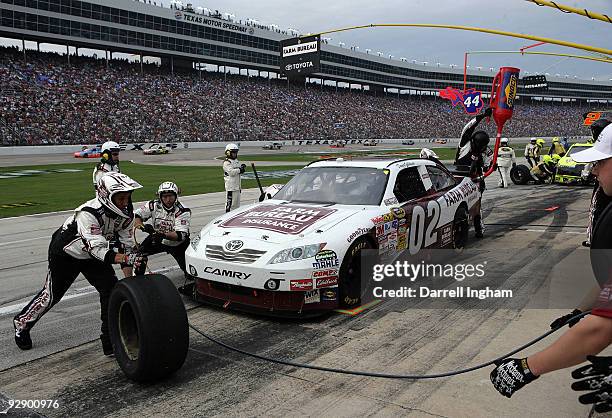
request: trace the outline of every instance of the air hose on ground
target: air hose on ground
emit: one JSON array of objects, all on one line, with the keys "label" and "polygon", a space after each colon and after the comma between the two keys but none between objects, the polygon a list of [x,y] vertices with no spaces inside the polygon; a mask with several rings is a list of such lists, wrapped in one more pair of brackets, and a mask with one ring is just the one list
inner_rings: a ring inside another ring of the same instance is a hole
[{"label": "air hose on ground", "polygon": [[424,375],[412,375],[392,374],[334,368],[301,363],[269,357],[237,348],[223,342],[205,333],[190,323],[189,326],[193,330],[210,341],[227,349],[238,353],[265,361],[288,366],[335,373],[359,376],[393,379],[405,379],[416,380],[431,379],[447,377],[463,374],[493,365],[498,361],[509,357],[533,345],[559,330],[571,322],[590,314],[590,310],[576,315],[568,319],[563,325],[549,331],[506,354],[488,362],[467,368],[449,372]]}]

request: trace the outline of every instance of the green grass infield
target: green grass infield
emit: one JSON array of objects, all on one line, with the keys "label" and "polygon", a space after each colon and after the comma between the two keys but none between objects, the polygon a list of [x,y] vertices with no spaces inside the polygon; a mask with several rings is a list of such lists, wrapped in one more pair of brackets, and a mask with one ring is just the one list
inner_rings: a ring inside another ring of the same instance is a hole
[{"label": "green grass infield", "polygon": [[[88,200],[94,197],[92,174],[95,161],[87,163],[8,167],[0,167],[0,176],[6,173],[19,173],[25,171],[27,175],[11,178],[0,178],[0,194],[3,198],[0,202],[0,218],[73,209]],[[121,162],[121,170],[144,186],[134,193],[134,201],[142,201],[154,198],[159,184],[165,181],[173,181],[181,188],[182,196],[224,191],[224,183],[221,167],[145,165]],[[258,172],[282,170],[293,170],[301,168],[300,166],[282,166],[257,167]],[[289,177],[262,179],[263,187],[271,184],[288,182]],[[257,187],[256,180],[242,180],[242,188]],[[249,165],[246,172],[252,172]]]}]

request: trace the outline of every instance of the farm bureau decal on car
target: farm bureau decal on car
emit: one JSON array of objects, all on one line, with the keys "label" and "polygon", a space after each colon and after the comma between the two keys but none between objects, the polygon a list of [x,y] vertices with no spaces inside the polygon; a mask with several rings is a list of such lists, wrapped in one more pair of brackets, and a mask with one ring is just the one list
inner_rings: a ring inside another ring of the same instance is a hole
[{"label": "farm bureau decal on car", "polygon": [[287,234],[295,235],[300,233],[318,221],[337,211],[334,209],[329,209],[297,206],[273,205],[264,205],[253,208],[227,220],[219,225],[226,228],[257,228]]}]

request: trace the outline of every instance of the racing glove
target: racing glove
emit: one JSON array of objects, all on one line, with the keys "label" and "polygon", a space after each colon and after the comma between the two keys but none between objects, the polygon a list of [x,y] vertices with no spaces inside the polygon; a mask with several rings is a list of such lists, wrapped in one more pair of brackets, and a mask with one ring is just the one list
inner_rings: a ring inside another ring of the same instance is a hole
[{"label": "racing glove", "polygon": [[512,164],[512,168],[515,168],[517,164],[514,162]]},{"label": "racing glove", "polygon": [[152,243],[155,244],[160,244],[165,237],[165,234],[160,232],[156,232],[151,235],[150,235]]},{"label": "racing glove", "polygon": [[[550,324],[550,328],[552,329],[556,329],[561,327],[565,325],[567,321],[573,317],[582,313],[582,311],[578,309],[575,309],[570,313],[562,316],[556,319]],[[581,318],[578,318],[571,320],[568,324],[570,328],[579,322]]]},{"label": "racing glove", "polygon": [[139,253],[129,253],[125,255],[125,258],[123,264],[137,268],[139,268],[147,263],[148,260],[146,256]]},{"label": "racing glove", "polygon": [[244,164],[243,163],[240,167],[240,173],[242,173],[240,174],[245,173],[246,169],[246,165]]},{"label": "racing glove", "polygon": [[583,379],[572,383],[571,388],[576,391],[593,391],[579,396],[579,402],[583,404],[594,404],[594,410],[598,413],[602,413],[612,411],[612,357],[587,356],[587,360],[591,362],[591,364],[583,366],[571,372],[574,379]]},{"label": "racing glove", "polygon": [[143,224],[139,226],[139,229],[150,235],[155,233],[155,231],[154,227],[150,224]]},{"label": "racing glove", "polygon": [[497,367],[490,372],[490,380],[499,393],[509,398],[517,391],[529,383],[535,380],[539,377],[531,373],[527,363],[527,358],[520,359],[512,358],[505,359],[495,363]]}]

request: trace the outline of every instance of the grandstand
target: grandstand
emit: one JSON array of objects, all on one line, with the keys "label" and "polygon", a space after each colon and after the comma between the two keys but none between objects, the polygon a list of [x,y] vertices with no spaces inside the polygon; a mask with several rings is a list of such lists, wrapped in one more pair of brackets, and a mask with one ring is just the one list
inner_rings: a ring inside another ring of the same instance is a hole
[{"label": "grandstand", "polygon": [[[463,89],[463,72],[457,69],[434,69],[322,43],[320,72],[289,82],[279,77],[279,41],[294,35],[274,27],[267,27],[252,21],[242,22],[216,12],[186,8],[178,9],[128,0],[0,0],[0,36],[44,43],[77,47],[76,54],[62,55],[4,48],[0,57],[1,94],[4,98],[0,123],[3,144],[90,143],[110,139],[126,142],[250,140],[254,139],[277,140],[344,138],[409,138],[457,136],[466,118],[434,95],[447,86]],[[508,136],[555,135],[582,135],[586,132],[580,125],[580,114],[592,107],[594,102],[612,102],[612,86],[604,82],[548,77],[548,91],[538,92],[519,87],[520,105],[507,129]],[[494,76],[472,71],[468,73],[468,86],[488,91]],[[117,52],[141,55],[141,64],[132,64],[114,59]],[[104,55],[95,59],[78,56],[79,47],[104,51]],[[338,82],[361,86],[361,92],[337,92]],[[262,77],[226,76],[230,66],[247,75],[255,72]],[[161,66],[142,64],[142,56],[160,58]],[[215,65],[219,75],[199,70],[202,64]]]}]

